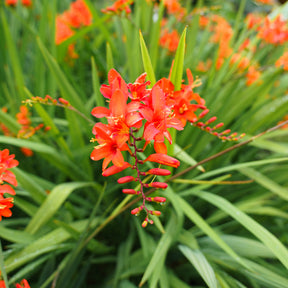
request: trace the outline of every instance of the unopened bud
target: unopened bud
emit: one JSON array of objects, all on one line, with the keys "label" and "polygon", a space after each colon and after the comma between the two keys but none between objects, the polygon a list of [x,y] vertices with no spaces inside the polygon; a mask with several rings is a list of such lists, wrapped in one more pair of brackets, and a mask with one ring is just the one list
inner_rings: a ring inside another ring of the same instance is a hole
[{"label": "unopened bud", "polygon": [[156,168],[154,168],[149,170],[148,169],[147,174],[149,174],[161,176],[167,176],[171,174],[171,171],[170,171],[166,169]]},{"label": "unopened bud", "polygon": [[144,162],[148,161],[153,162],[154,162],[165,165],[170,166],[175,168],[179,167],[180,163],[178,160],[172,157],[165,154],[160,153],[156,153],[148,156],[148,157]]},{"label": "unopened bud", "polygon": [[150,212],[152,215],[159,216],[161,215],[161,212],[159,211],[152,211]]},{"label": "unopened bud", "polygon": [[165,189],[169,186],[168,185],[167,183],[159,182],[153,182],[149,184],[148,183],[148,187],[158,188]]},{"label": "unopened bud", "polygon": [[137,214],[143,209],[141,205],[140,207],[134,208],[131,212],[132,215],[136,215]]},{"label": "unopened bud", "polygon": [[223,135],[228,134],[231,132],[231,129],[228,129],[220,133],[219,134],[219,135]]},{"label": "unopened bud", "polygon": [[58,98],[58,100],[61,104],[69,106],[70,104],[68,101],[62,98]]},{"label": "unopened bud", "polygon": [[120,178],[116,181],[120,184],[122,184],[131,182],[136,180],[136,178],[132,176],[125,176]]},{"label": "unopened bud", "polygon": [[133,189],[122,189],[122,192],[125,194],[138,195],[139,193],[140,192]]},{"label": "unopened bud", "polygon": [[209,111],[209,109],[205,109],[204,111],[199,114],[199,118],[203,118]]},{"label": "unopened bud", "polygon": [[217,120],[217,117],[215,116],[213,117],[212,117],[205,123],[208,124],[209,124]]},{"label": "unopened bud", "polygon": [[223,125],[224,127],[224,123],[220,122],[222,123],[219,123],[212,128],[215,130],[222,127]]},{"label": "unopened bud", "polygon": [[149,197],[145,198],[149,201],[161,203],[163,203],[167,200],[166,199],[165,197],[160,197],[156,196],[158,197],[151,197],[147,198]]},{"label": "unopened bud", "polygon": [[146,219],[142,222],[142,227],[145,228],[147,226],[148,222]]}]

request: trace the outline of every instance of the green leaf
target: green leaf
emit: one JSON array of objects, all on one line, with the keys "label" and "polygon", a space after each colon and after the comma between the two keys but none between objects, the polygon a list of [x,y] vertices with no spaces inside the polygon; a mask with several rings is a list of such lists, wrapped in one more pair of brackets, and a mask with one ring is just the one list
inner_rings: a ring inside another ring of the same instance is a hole
[{"label": "green leaf", "polygon": [[228,201],[222,197],[213,194],[208,192],[200,191],[202,192],[196,192],[192,194],[199,197],[205,200],[215,206],[224,211],[229,215],[240,223],[266,245],[274,254],[285,267],[288,268],[288,251],[285,247],[275,236],[262,226],[246,214],[241,211]]},{"label": "green leaf", "polygon": [[184,60],[185,53],[186,37],[186,32],[187,28],[186,26],[183,32],[179,41],[178,47],[176,53],[171,74],[171,81],[174,85],[175,92],[181,89],[182,78],[183,74]]},{"label": "green leaf", "polygon": [[206,258],[200,250],[193,250],[189,247],[182,245],[177,246],[184,256],[185,256],[198,272],[209,288],[217,288],[217,282],[215,274],[213,269],[210,264],[207,260]]},{"label": "green leaf", "polygon": [[[142,287],[147,280],[149,280],[153,273],[155,278],[155,275],[158,280],[161,276],[161,267],[164,263],[165,258],[169,248],[173,240],[173,236],[175,232],[174,226],[177,225],[175,214],[174,216],[173,214],[168,223],[166,229],[166,233],[162,236],[150,261],[140,282],[139,287]],[[157,268],[156,272],[155,273],[156,266]]]},{"label": "green leaf", "polygon": [[44,202],[33,217],[30,222],[26,228],[26,232],[33,234],[35,234],[57,211],[70,194],[72,192],[76,189],[94,185],[94,184],[90,182],[84,183],[86,182],[74,182],[70,183],[66,183],[58,185],[53,189]]},{"label": "green leaf", "polygon": [[91,58],[92,74],[92,78],[93,90],[96,103],[97,106],[101,106],[104,107],[105,105],[104,98],[102,94],[100,92],[100,83],[98,73],[99,75],[98,70],[95,61],[94,57]]},{"label": "green leaf", "polygon": [[[193,207],[188,204],[185,200],[178,196],[177,195],[178,201],[179,203],[181,208],[187,217],[194,223],[206,234],[216,243],[229,255],[238,262],[245,267],[248,268],[241,258],[224,242],[221,238],[204,219],[195,211]],[[195,194],[197,193],[192,193]]]},{"label": "green leaf", "polygon": [[139,32],[140,36],[140,43],[142,58],[144,69],[147,74],[147,77],[150,82],[151,82],[150,87],[151,87],[156,83],[156,79],[149,54],[148,50],[147,48],[142,34],[140,30]]},{"label": "green leaf", "polygon": [[114,69],[114,64],[112,52],[110,44],[107,41],[106,46],[106,59],[107,67],[107,71],[110,71],[113,67]]},{"label": "green leaf", "polygon": [[79,96],[66,77],[60,68],[58,64],[48,51],[42,42],[40,38],[37,38],[37,43],[48,66],[54,76],[61,91],[62,97],[63,97],[70,102],[72,106],[73,106],[82,112],[82,113],[87,114],[87,112],[84,105]]},{"label": "green leaf", "polygon": [[10,137],[4,136],[0,136],[0,143],[10,144],[19,147],[25,147],[30,149],[35,152],[41,153],[41,156],[50,162],[56,167],[57,167],[68,176],[73,179],[82,180],[88,180],[87,174],[86,174],[74,163],[68,159],[63,155],[59,154],[55,149],[48,145],[41,143]]},{"label": "green leaf", "polygon": [[[8,273],[27,263],[31,261],[35,258],[43,254],[52,252],[53,251],[66,248],[67,250],[68,246],[61,244],[72,236],[62,228],[58,228],[36,240],[32,242],[21,250],[8,256],[5,262],[5,265]],[[73,228],[80,232],[84,230],[89,220],[82,220],[70,224]],[[93,220],[93,228],[99,222],[99,218]],[[72,248],[69,244],[69,250]]]},{"label": "green leaf", "polygon": [[5,38],[6,48],[9,54],[12,67],[14,74],[14,80],[16,85],[15,85],[20,97],[17,100],[19,101],[24,100],[24,91],[23,93],[24,83],[23,72],[22,72],[19,58],[19,54],[15,46],[15,42],[13,40],[12,35],[7,22],[5,13],[1,6],[1,10],[0,14],[2,21],[2,28],[4,31]]},{"label": "green leaf", "polygon": [[263,187],[274,193],[283,199],[288,200],[288,188],[283,187],[278,184],[261,173],[251,168],[246,167],[245,169],[238,169],[241,173],[256,181],[258,183]]},{"label": "green leaf", "polygon": [[221,168],[213,170],[213,171],[202,174],[201,175],[196,177],[195,179],[203,179],[219,174],[226,172],[240,169],[250,167],[255,167],[268,164],[283,162],[288,161],[288,157],[281,157],[283,158],[278,158],[266,159],[262,160],[254,161],[243,163],[236,164]]}]

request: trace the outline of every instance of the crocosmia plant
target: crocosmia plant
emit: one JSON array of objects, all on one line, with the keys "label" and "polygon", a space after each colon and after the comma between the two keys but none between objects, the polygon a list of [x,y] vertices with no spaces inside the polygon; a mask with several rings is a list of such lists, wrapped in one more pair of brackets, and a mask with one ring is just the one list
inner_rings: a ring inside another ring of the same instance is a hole
[{"label": "crocosmia plant", "polygon": [[227,1],[145,0],[68,0],[62,1],[4,0],[0,5],[0,288],[186,288],[190,287],[229,288],[288,288],[288,263],[287,212],[288,190],[287,170],[288,152],[288,4],[279,0],[231,0]]}]

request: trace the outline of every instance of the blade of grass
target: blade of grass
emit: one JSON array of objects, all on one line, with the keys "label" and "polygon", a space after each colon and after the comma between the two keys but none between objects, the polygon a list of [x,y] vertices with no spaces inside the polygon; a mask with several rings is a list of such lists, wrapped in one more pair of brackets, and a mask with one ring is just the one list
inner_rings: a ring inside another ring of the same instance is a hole
[{"label": "blade of grass", "polygon": [[44,202],[40,207],[27,226],[25,231],[31,234],[35,234],[42,226],[50,220],[60,207],[63,203],[74,190],[85,187],[94,185],[94,183],[86,182],[88,183],[82,182],[73,182],[71,183],[66,183],[58,185],[53,189]]},{"label": "blade of grass", "polygon": [[190,248],[184,245],[179,245],[178,247],[179,249],[182,253],[194,267],[198,272],[209,288],[216,288],[218,287],[216,278],[215,273],[209,262],[208,262],[206,258],[200,250],[193,250]]},{"label": "blade of grass", "polygon": [[271,233],[261,225],[253,219],[244,213],[224,198],[208,192],[200,191],[202,192],[196,192],[192,194],[199,197],[215,206],[224,211],[241,224],[254,235],[271,250],[274,254],[285,267],[288,268],[288,251],[282,243]]},{"label": "blade of grass", "polygon": [[147,48],[142,34],[140,30],[139,32],[140,36],[140,42],[141,52],[144,69],[147,74],[147,77],[150,82],[151,82],[150,87],[152,87],[156,82],[156,80],[153,67],[151,61],[148,50]]}]

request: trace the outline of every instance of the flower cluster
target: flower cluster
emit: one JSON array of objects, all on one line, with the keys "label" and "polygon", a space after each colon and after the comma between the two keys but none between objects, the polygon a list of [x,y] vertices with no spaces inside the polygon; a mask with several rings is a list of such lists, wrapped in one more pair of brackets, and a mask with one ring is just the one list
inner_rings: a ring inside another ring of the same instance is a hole
[{"label": "flower cluster", "polygon": [[7,193],[11,195],[16,195],[15,191],[12,186],[8,185],[10,184],[14,186],[17,186],[17,181],[15,175],[9,170],[8,169],[15,167],[19,164],[17,160],[14,159],[15,155],[14,154],[10,155],[9,154],[9,150],[7,149],[3,149],[5,150],[0,151],[0,222],[2,219],[2,217],[10,217],[12,214],[11,210],[9,209],[13,207],[13,200],[15,200],[11,197],[7,198],[3,197],[4,193]]},{"label": "flower cluster", "polygon": [[[143,198],[142,204],[130,212],[136,214],[143,210],[147,213],[142,226],[144,227],[149,223],[154,223],[148,215],[161,215],[159,211],[149,210],[146,206],[146,201],[162,203],[167,200],[163,197],[147,197],[144,192],[144,188],[167,188],[167,183],[153,182],[147,184],[150,175],[159,176],[166,176],[170,174],[169,170],[157,168],[142,172],[141,168],[147,161],[176,168],[181,164],[178,160],[168,155],[165,139],[171,144],[172,138],[169,127],[178,130],[182,130],[188,121],[208,132],[224,140],[237,140],[236,135],[224,136],[231,132],[227,130],[221,133],[215,131],[223,126],[222,122],[212,128],[208,125],[215,121],[217,117],[213,117],[205,122],[197,122],[209,112],[205,105],[205,100],[192,90],[201,84],[200,81],[194,81],[191,71],[187,70],[188,85],[182,83],[181,90],[175,91],[173,83],[168,79],[162,77],[151,89],[147,88],[150,82],[146,80],[146,73],[139,76],[134,83],[127,84],[116,70],[112,69],[108,74],[109,85],[102,85],[100,91],[109,103],[109,108],[103,107],[95,107],[92,111],[92,115],[97,118],[106,117],[108,124],[100,122],[95,124],[92,131],[95,136],[91,141],[98,142],[91,154],[91,159],[95,161],[103,159],[102,176],[110,176],[129,168],[135,171],[135,176],[126,176],[117,180],[121,184],[132,182],[137,182],[140,188],[136,190],[132,189],[123,189],[123,193],[139,195]],[[155,152],[143,160],[139,159],[139,153],[143,153],[148,143],[153,143]],[[123,156],[122,151],[127,151],[134,160],[132,164],[126,161]],[[113,165],[109,167],[111,161]]]}]

